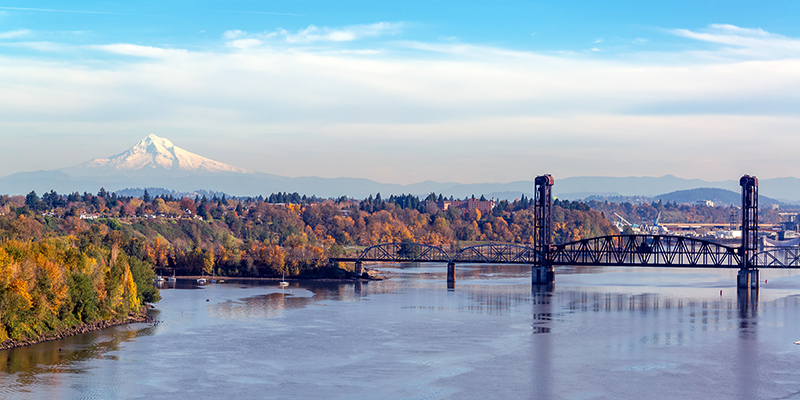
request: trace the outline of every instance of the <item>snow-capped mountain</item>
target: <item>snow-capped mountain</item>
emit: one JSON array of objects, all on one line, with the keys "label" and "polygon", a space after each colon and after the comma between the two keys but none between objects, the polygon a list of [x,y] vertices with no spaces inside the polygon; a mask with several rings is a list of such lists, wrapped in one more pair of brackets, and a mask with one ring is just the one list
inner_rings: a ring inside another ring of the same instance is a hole
[{"label": "snow-capped mountain", "polygon": [[169,175],[181,174],[208,173],[247,173],[248,171],[195,154],[176,146],[167,139],[150,134],[125,152],[106,158],[97,158],[82,164],[59,170],[73,176],[126,175],[134,174],[165,173]]}]

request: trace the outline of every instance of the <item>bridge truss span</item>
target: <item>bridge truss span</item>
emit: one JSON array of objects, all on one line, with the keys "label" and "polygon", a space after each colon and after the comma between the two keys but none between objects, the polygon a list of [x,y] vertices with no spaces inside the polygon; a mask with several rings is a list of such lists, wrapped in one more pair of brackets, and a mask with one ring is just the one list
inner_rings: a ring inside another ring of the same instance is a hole
[{"label": "bridge truss span", "polygon": [[601,266],[638,266],[723,267],[730,268],[740,266],[741,258],[738,248],[722,245],[708,241],[680,236],[662,235],[612,235],[582,240],[554,246],[549,255],[552,265]]},{"label": "bridge truss span", "polygon": [[504,264],[533,264],[541,259],[541,253],[533,248],[525,246],[510,244],[485,244],[463,248],[452,258],[451,263],[481,263]]},{"label": "bridge truss span", "polygon": [[800,248],[793,247],[791,248],[777,248],[764,251],[755,254],[751,260],[751,264],[759,268],[800,268]]},{"label": "bridge truss span", "polygon": [[448,262],[451,258],[444,250],[439,247],[416,243],[400,242],[402,243],[388,243],[375,245],[367,248],[360,253],[357,262],[368,261],[401,262]]}]

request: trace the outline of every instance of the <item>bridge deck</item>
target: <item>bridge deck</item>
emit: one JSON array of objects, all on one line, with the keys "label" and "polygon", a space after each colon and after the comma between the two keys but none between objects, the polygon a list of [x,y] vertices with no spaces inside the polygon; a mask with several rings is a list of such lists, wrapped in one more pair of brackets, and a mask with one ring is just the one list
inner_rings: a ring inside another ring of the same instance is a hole
[{"label": "bridge deck", "polygon": [[[439,247],[415,243],[391,243],[375,245],[364,250],[356,257],[331,257],[332,262],[398,262],[494,264],[541,264],[547,256],[547,264],[557,266],[615,266],[650,267],[740,268],[742,264],[739,248],[723,245],[709,241],[679,236],[663,235],[614,235],[582,240],[554,246],[546,256],[533,247],[511,244],[486,244],[468,247],[451,254]],[[800,248],[771,249],[757,253],[751,259],[751,266],[755,268],[800,268]]]}]

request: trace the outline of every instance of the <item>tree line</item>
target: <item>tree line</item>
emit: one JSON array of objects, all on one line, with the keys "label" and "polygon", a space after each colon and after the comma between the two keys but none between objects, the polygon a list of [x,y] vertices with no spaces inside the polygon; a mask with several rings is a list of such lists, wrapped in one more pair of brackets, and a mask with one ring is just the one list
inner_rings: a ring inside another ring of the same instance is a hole
[{"label": "tree line", "polygon": [[115,319],[122,320],[132,314],[141,314],[143,302],[156,302],[161,298],[152,283],[154,275],[151,264],[138,255],[143,254],[144,241],[124,238],[119,232],[107,232],[98,225],[90,226],[73,235],[44,235],[34,239],[26,235],[31,226],[41,223],[22,215],[3,218],[0,225],[5,238],[0,241],[0,343],[9,339],[24,341],[86,323]]},{"label": "tree line", "polygon": [[[136,256],[164,275],[174,271],[180,275],[214,274],[228,276],[331,276],[342,272],[328,267],[327,259],[380,243],[399,242],[414,242],[446,247],[451,251],[472,243],[491,242],[533,244],[534,217],[531,199],[523,197],[514,201],[499,201],[491,212],[483,213],[477,210],[440,209],[435,202],[410,195],[392,195],[385,199],[378,193],[363,200],[343,198],[326,200],[284,193],[255,198],[195,197],[150,196],[146,191],[142,197],[124,197],[102,190],[95,195],[87,193],[63,196],[53,192],[39,198],[33,192],[26,196],[0,196],[0,240],[40,240],[52,237],[76,236],[90,229],[98,230],[103,235],[119,233],[125,242],[138,241]],[[597,211],[570,203],[557,203],[553,211],[554,242],[559,243],[616,233],[616,229]],[[426,199],[445,199],[442,195],[431,193]]]}]

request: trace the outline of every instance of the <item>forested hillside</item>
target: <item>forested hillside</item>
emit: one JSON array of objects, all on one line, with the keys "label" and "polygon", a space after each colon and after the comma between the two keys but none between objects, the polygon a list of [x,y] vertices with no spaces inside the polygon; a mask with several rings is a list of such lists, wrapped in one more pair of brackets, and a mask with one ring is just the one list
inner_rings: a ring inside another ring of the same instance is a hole
[{"label": "forested hillside", "polygon": [[74,235],[40,237],[36,240],[23,238],[30,228],[38,228],[39,221],[22,215],[3,218],[2,230],[6,235],[0,243],[0,342],[10,339],[23,341],[91,322],[113,320],[123,320],[130,315],[141,314],[143,302],[155,302],[161,298],[152,283],[153,275],[151,264],[136,255],[142,253],[142,240],[125,240],[119,232],[106,232],[99,226],[92,226]]},{"label": "forested hillside", "polygon": [[[26,196],[0,196],[0,342],[9,339],[22,341],[98,321],[119,320],[141,312],[143,303],[159,301],[159,294],[153,285],[155,273],[185,275],[215,274],[225,276],[280,276],[323,277],[342,276],[342,270],[328,266],[327,258],[358,251],[366,246],[390,242],[416,242],[445,247],[448,251],[477,242],[501,242],[531,244],[533,240],[534,218],[530,199],[498,203],[491,213],[483,215],[478,211],[442,210],[413,196],[393,196],[385,200],[379,195],[360,201],[347,199],[323,200],[285,193],[248,199],[151,197],[146,191],[143,197],[121,197],[101,190],[97,195],[75,193],[63,196],[51,191],[40,197],[33,192]],[[581,203],[560,202],[553,208],[554,238],[556,243],[617,232],[602,214]]]},{"label": "forested hillside", "polygon": [[[532,244],[534,220],[531,200],[525,198],[512,202],[500,201],[490,214],[482,215],[477,209],[467,212],[457,209],[442,210],[413,196],[391,196],[384,201],[379,194],[362,201],[348,199],[330,200],[311,199],[295,194],[274,194],[264,198],[225,199],[152,197],[147,193],[142,197],[119,197],[101,190],[97,195],[75,193],[65,196],[50,192],[39,198],[34,192],[26,196],[0,197],[0,239],[23,241],[76,236],[91,231],[101,235],[115,235],[128,245],[130,254],[150,264],[159,272],[166,274],[174,270],[179,275],[213,274],[231,276],[322,276],[327,274],[327,258],[375,244],[393,242],[416,242],[445,247],[449,250],[475,242],[496,242]],[[553,211],[554,239],[557,243],[616,232],[615,228],[599,213],[580,203],[558,202]],[[433,193],[428,199],[438,198]]]}]

